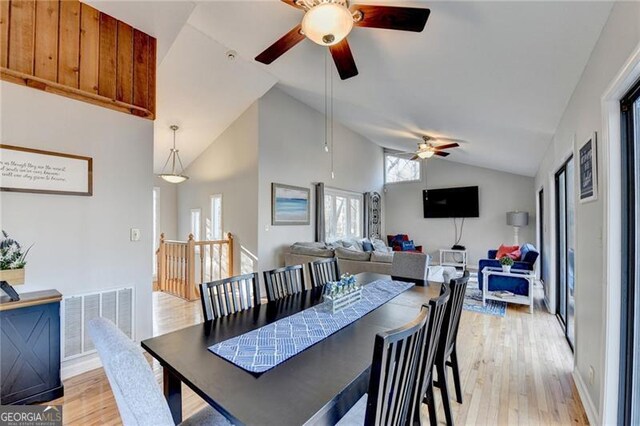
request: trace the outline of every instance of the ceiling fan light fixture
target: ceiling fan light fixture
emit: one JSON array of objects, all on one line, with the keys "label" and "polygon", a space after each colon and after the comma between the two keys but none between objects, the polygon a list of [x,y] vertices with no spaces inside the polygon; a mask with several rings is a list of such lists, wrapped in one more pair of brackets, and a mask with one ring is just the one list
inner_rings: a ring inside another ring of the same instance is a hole
[{"label": "ceiling fan light fixture", "polygon": [[322,3],[313,7],[306,12],[302,21],[302,30],[305,36],[317,44],[324,46],[330,46],[339,43],[349,34],[353,27],[354,23],[352,14],[346,6],[340,3]]},{"label": "ceiling fan light fixture", "polygon": [[416,154],[416,155],[422,159],[425,159],[433,157],[435,153],[434,151],[429,149],[430,150],[420,151]]}]

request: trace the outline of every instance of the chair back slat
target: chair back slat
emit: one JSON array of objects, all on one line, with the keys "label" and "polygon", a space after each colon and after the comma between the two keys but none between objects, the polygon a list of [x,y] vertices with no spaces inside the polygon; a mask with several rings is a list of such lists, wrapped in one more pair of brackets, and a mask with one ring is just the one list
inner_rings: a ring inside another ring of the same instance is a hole
[{"label": "chair back slat", "polygon": [[260,304],[260,290],[258,274],[254,273],[244,275],[231,277],[207,283],[200,284],[200,294],[205,322],[211,320],[252,308]]},{"label": "chair back slat", "polygon": [[[466,270],[463,276],[450,281],[449,286],[451,293],[450,300],[445,311],[438,352],[438,359],[442,356],[448,357],[456,341],[464,300],[466,290],[469,279],[469,272]],[[444,291],[444,285],[441,290],[441,295]]]},{"label": "chair back slat", "polygon": [[451,296],[451,292],[447,284],[443,284],[440,296],[429,301],[430,313],[426,334],[425,342],[421,349],[421,353],[419,359],[416,384],[415,390],[412,396],[412,408],[413,424],[420,424],[420,411],[423,399],[427,392],[427,388],[431,383],[433,369],[443,322],[446,309]]},{"label": "chair back slat", "polygon": [[412,409],[413,397],[415,390],[419,360],[425,340],[427,325],[429,321],[431,307],[424,305],[416,319],[400,328],[376,335],[370,378],[366,411],[364,425],[404,425]]},{"label": "chair back slat", "polygon": [[304,270],[302,265],[293,265],[264,272],[265,285],[267,292],[267,297],[269,301],[277,300],[287,296],[301,292],[305,288],[304,277]]},{"label": "chair back slat", "polygon": [[333,281],[338,281],[340,276],[338,263],[336,258],[329,258],[314,261],[309,263],[309,276],[311,277],[312,287],[316,287],[324,285],[328,282]]}]

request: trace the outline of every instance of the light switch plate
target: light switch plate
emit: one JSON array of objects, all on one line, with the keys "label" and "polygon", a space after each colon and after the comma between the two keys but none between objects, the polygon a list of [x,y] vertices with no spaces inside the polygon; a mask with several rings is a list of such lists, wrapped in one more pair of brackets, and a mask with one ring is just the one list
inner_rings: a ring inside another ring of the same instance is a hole
[{"label": "light switch plate", "polygon": [[130,241],[135,242],[140,240],[141,236],[141,234],[140,229],[135,228],[131,228],[130,231]]}]

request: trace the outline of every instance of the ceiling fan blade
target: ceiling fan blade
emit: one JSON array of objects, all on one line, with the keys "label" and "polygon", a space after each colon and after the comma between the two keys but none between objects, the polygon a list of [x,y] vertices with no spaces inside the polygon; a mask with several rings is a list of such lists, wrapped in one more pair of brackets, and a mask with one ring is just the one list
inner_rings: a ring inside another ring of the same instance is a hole
[{"label": "ceiling fan blade", "polygon": [[418,160],[420,157],[417,155],[415,155],[409,160],[413,161]]},{"label": "ceiling fan blade", "polygon": [[266,64],[270,64],[301,41],[305,39],[305,36],[301,32],[301,25],[298,25],[257,56],[254,60]]},{"label": "ceiling fan blade", "polygon": [[436,150],[442,150],[452,148],[459,147],[459,144],[457,143],[451,143],[449,144],[434,146],[435,151]]},{"label": "ceiling fan blade", "polygon": [[304,9],[299,5],[297,4],[295,0],[280,0],[283,2],[291,6],[300,9]]},{"label": "ceiling fan blade", "polygon": [[441,151],[436,151],[435,150],[434,155],[444,157],[446,157],[450,155],[450,153]]},{"label": "ceiling fan blade", "polygon": [[331,54],[333,58],[339,74],[342,80],[346,80],[359,74],[347,39],[345,38],[340,42],[329,47]]},{"label": "ceiling fan blade", "polygon": [[389,6],[354,5],[350,8],[352,12],[362,14],[362,18],[358,21],[354,22],[354,26],[378,28],[407,31],[419,32],[423,31],[430,13],[431,9]]}]

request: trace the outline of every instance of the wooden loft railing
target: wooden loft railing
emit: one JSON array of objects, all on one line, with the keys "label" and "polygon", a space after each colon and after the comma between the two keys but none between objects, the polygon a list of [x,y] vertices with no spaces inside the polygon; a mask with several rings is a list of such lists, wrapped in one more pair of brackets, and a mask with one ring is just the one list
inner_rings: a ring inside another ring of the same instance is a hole
[{"label": "wooden loft railing", "polygon": [[231,276],[233,271],[233,235],[229,233],[224,240],[200,241],[195,241],[194,236],[190,234],[187,241],[166,240],[162,233],[157,254],[158,267],[157,272],[157,285],[153,288],[191,301],[199,298],[199,284],[224,278]]}]

